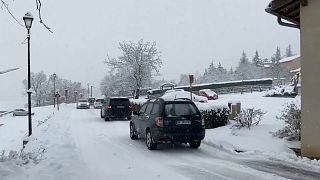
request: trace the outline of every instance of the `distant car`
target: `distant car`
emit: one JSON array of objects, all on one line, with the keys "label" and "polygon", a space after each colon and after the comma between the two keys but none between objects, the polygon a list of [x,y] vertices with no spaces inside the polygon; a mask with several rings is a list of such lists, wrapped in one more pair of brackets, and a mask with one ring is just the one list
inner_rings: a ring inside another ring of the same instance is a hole
[{"label": "distant car", "polygon": [[130,120],[132,117],[132,108],[129,98],[119,97],[106,97],[108,98],[104,99],[103,104],[101,110],[101,118],[104,118],[106,122],[112,119],[126,119]]},{"label": "distant car", "polygon": [[[173,100],[180,99],[189,100],[191,99],[190,94],[191,93],[183,90],[178,90],[180,91],[170,91],[166,93],[162,96],[160,97],[163,98],[165,100]],[[192,93],[192,101],[196,102],[200,102],[204,103],[208,102],[208,99],[206,97],[195,95],[197,94]]]},{"label": "distant car", "polygon": [[77,105],[77,109],[89,109],[90,107],[90,103],[89,105],[88,99],[80,99],[77,104],[76,107]]},{"label": "distant car", "polygon": [[170,93],[174,92],[185,91],[182,89],[169,89],[171,90],[168,90],[164,93],[167,94],[165,93]]},{"label": "distant car", "polygon": [[90,97],[92,98],[88,98],[88,101],[90,105],[94,105],[95,99],[96,98]]},{"label": "distant car", "polygon": [[144,103],[139,112],[134,112],[134,116],[130,122],[130,138],[134,140],[140,137],[145,138],[147,148],[150,150],[154,150],[157,149],[157,145],[163,143],[171,143],[176,142],[185,143],[189,143],[191,148],[198,148],[205,136],[205,127],[204,120],[200,113],[199,109],[197,107],[192,101],[188,100],[165,100],[161,98],[150,100],[148,102]]},{"label": "distant car", "polygon": [[199,91],[199,95],[205,97],[209,100],[214,100],[218,99],[218,94],[215,92],[209,89],[203,89]]},{"label": "distant car", "polygon": [[104,99],[98,99],[100,98],[96,99],[93,105],[95,109],[101,109],[103,104]]},{"label": "distant car", "polygon": [[[28,115],[28,111],[27,111],[24,109],[15,109],[13,112],[13,116],[27,116]],[[31,113],[31,115],[34,115],[34,113]]]}]

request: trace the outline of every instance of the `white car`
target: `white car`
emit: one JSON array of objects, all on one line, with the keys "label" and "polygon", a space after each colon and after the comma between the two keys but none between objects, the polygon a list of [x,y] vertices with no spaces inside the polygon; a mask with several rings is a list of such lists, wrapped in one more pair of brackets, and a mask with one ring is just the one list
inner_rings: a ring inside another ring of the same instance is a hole
[{"label": "white car", "polygon": [[[27,111],[24,109],[15,109],[13,112],[13,116],[27,116],[28,115],[28,111]],[[31,113],[31,115],[34,115],[34,113]]]},{"label": "white car", "polygon": [[[190,92],[184,91],[172,91],[174,92],[169,92],[164,94],[161,98],[163,98],[164,100],[168,100],[185,99],[190,100]],[[197,94],[192,93],[192,101],[197,102],[201,102],[205,103],[209,101],[208,100],[206,97],[195,95]]]},{"label": "white car", "polygon": [[96,99],[93,105],[95,109],[101,109],[103,104],[104,99],[100,98]]},{"label": "white car", "polygon": [[89,99],[80,99],[77,104],[77,109],[90,109],[90,104],[88,100]]}]

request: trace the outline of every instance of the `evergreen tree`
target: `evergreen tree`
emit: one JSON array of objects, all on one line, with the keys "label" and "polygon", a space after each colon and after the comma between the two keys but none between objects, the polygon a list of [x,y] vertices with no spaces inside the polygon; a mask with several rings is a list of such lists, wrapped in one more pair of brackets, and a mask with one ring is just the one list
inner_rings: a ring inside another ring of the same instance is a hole
[{"label": "evergreen tree", "polygon": [[241,59],[240,57],[240,63],[248,63],[249,62],[246,54],[244,50],[242,53]]},{"label": "evergreen tree", "polygon": [[278,64],[281,59],[281,52],[279,47],[278,46],[274,57],[276,62],[277,62]]},{"label": "evergreen tree", "polygon": [[256,49],[255,54],[252,60],[252,64],[257,65],[255,66],[259,67],[263,66],[263,64],[262,60],[259,55],[258,51]]},{"label": "evergreen tree", "polygon": [[289,57],[293,56],[291,48],[291,47],[290,43],[289,45],[286,49],[286,57]]}]

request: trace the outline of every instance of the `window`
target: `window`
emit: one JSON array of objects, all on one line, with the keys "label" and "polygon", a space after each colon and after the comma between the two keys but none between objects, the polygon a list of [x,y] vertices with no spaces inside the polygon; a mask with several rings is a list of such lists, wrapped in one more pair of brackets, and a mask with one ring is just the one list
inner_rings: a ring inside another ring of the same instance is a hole
[{"label": "window", "polygon": [[140,114],[144,113],[147,106],[147,103],[145,104],[141,107],[139,112]]},{"label": "window", "polygon": [[158,103],[154,103],[153,108],[151,114],[157,114],[159,110],[159,104]]},{"label": "window", "polygon": [[115,99],[110,99],[110,104],[115,105],[129,105],[130,104],[129,99],[119,98],[113,98]]},{"label": "window", "polygon": [[146,115],[150,115],[152,109],[153,103],[149,102],[145,112]]},{"label": "window", "polygon": [[191,104],[183,103],[185,104],[166,104],[165,107],[165,115],[169,117],[172,116],[186,116],[184,115],[193,116],[200,116],[200,115],[195,106]]}]

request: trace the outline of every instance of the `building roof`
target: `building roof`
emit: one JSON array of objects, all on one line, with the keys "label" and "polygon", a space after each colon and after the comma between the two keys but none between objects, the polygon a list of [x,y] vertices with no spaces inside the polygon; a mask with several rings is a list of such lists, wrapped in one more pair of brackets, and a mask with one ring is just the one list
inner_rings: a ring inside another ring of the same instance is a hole
[{"label": "building roof", "polygon": [[[300,27],[300,2],[302,6],[308,5],[307,4],[307,0],[272,0],[268,5],[266,9],[265,8],[266,12],[267,12],[278,17],[278,23],[281,25],[298,28]],[[284,22],[282,21],[283,19],[289,22],[291,23]]]},{"label": "building roof", "polygon": [[300,55],[296,55],[294,56],[286,57],[280,60],[279,59],[279,63],[283,63],[295,60],[300,57]]}]

